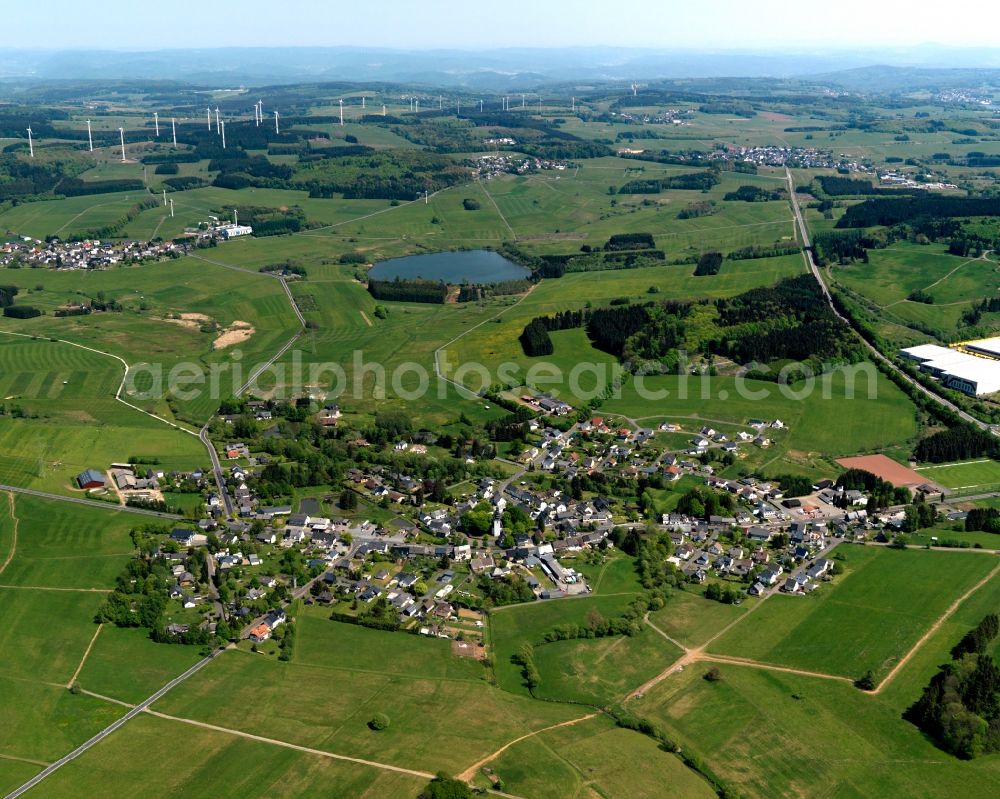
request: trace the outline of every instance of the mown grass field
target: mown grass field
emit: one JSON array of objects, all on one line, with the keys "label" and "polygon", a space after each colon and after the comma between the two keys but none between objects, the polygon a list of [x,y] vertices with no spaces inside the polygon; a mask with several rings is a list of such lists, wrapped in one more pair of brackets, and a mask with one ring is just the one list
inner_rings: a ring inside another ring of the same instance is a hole
[{"label": "mown grass field", "polygon": [[[993,256],[966,258],[950,255],[942,244],[923,245],[897,243],[886,249],[869,251],[869,262],[831,268],[830,273],[834,280],[873,303],[886,323],[915,326],[922,330],[936,331],[943,340],[953,340],[963,314],[972,304],[994,295],[1000,287],[1000,274]],[[909,295],[919,289],[934,298],[931,304],[908,299]],[[981,323],[996,327],[1000,316],[994,313],[986,313]],[[911,330],[909,335],[922,335],[925,342],[928,335]],[[896,333],[892,339],[904,341]]]},{"label": "mown grass field", "polygon": [[[396,633],[366,630],[302,614],[296,655],[292,663],[282,663],[247,652],[228,652],[155,705],[162,712],[214,723],[224,717],[229,727],[334,752],[432,772],[442,769],[457,772],[518,736],[579,715],[578,708],[517,697],[488,684],[479,664],[449,664],[439,653],[445,643]],[[305,642],[317,634],[331,652],[345,642],[344,655],[322,658],[319,647]],[[376,734],[366,724],[377,711],[390,716],[390,728]],[[432,655],[421,658],[409,669],[405,659],[422,643],[434,647]],[[357,666],[347,653],[359,654],[360,646],[372,655]],[[364,633],[360,642],[352,633]],[[302,662],[301,657],[322,663]],[[469,673],[478,669],[479,678]]]},{"label": "mown grass field", "polygon": [[[15,512],[19,521],[16,555],[0,576],[0,583],[17,586],[35,586],[65,588],[109,589],[114,588],[115,580],[134,550],[128,534],[132,528],[156,520],[112,509],[106,510],[46,500],[24,495],[15,495]],[[7,513],[6,497],[0,497],[0,519]]]},{"label": "mown grass field", "polygon": [[865,694],[845,683],[723,664],[718,667],[723,679],[712,683],[702,679],[707,667],[701,664],[661,682],[641,699],[629,704],[633,711],[659,724],[690,755],[697,755],[744,796],[757,798],[820,795],[841,797],[902,796],[929,799],[951,796],[987,799],[1000,791],[1000,757],[993,755],[964,763],[936,749],[917,729],[899,717],[906,706]]},{"label": "mown grass field", "polygon": [[[65,343],[0,335],[0,402],[9,412],[0,418],[0,482],[64,493],[81,494],[73,481],[76,475],[87,468],[106,469],[111,462],[122,461],[132,456],[156,457],[164,469],[195,468],[208,458],[197,438],[141,413],[113,399],[125,368],[115,359]],[[19,418],[12,415],[17,408],[23,413]]]},{"label": "mown grass field", "polygon": [[946,488],[960,490],[1000,484],[1000,462],[988,459],[918,467],[917,471],[928,479],[936,482]]},{"label": "mown grass field", "polygon": [[654,376],[630,381],[623,387],[620,398],[607,401],[600,411],[626,416],[650,427],[661,420],[747,423],[748,419],[781,420],[787,427],[787,433],[773,435],[775,445],[763,451],[751,446],[743,448],[754,463],[777,470],[796,463],[805,468],[835,468],[823,463],[831,456],[908,446],[917,434],[916,412],[911,402],[894,384],[871,367],[876,382],[870,386],[868,377],[860,370],[855,376],[852,399],[850,377],[840,372],[817,378],[814,390],[796,395],[806,386],[794,386],[795,394],[785,392],[775,383],[744,380],[742,391],[733,377],[700,377]]},{"label": "mown grass field", "polygon": [[165,684],[194,664],[200,657],[198,647],[165,645],[150,641],[147,630],[135,628],[118,628],[112,625],[104,625],[99,633],[78,677],[77,681],[83,689],[128,702],[141,702]]},{"label": "mown grass field", "polygon": [[521,667],[511,660],[522,643],[540,644],[546,632],[559,625],[570,623],[585,625],[588,611],[595,609],[605,618],[618,617],[639,594],[631,593],[597,596],[587,596],[565,600],[537,602],[494,610],[489,616],[490,636],[494,654],[494,667],[498,685],[507,691],[524,695],[528,693],[521,674]]},{"label": "mown grass field", "polygon": [[336,397],[346,411],[369,413],[381,407],[399,407],[426,423],[446,424],[455,421],[462,411],[472,419],[485,420],[503,413],[497,408],[488,413],[481,402],[464,402],[454,387],[435,378],[434,353],[443,344],[501,311],[504,304],[472,303],[437,305],[410,303],[387,303],[389,317],[380,320],[375,313],[376,304],[366,290],[339,270],[327,270],[322,277],[291,285],[294,295],[303,308],[306,319],[317,325],[300,339],[297,356],[291,352],[278,363],[285,365],[288,379],[294,374],[294,359],[301,358],[304,381]]},{"label": "mown grass field", "polygon": [[[555,379],[546,376],[545,390],[556,390],[566,396],[572,370],[580,364],[594,365],[587,368],[581,367],[577,376],[583,391],[590,391],[594,383],[591,370],[604,374],[606,381],[611,379],[614,358],[593,348],[582,330],[559,331],[553,335],[554,354],[543,358],[526,357],[517,341],[525,325],[536,317],[585,307],[589,303],[599,308],[617,297],[645,301],[652,286],[659,290],[655,298],[687,300],[732,296],[758,286],[771,285],[782,278],[801,273],[804,267],[800,256],[725,262],[719,275],[694,277],[692,265],[669,265],[623,270],[565,274],[562,278],[543,281],[515,307],[502,311],[499,320],[482,325],[447,347],[446,352],[450,365],[481,364],[495,376],[503,363],[513,379],[527,379],[529,369],[538,363],[552,364],[561,371]],[[469,386],[478,387],[480,380],[473,371],[465,380]]]},{"label": "mown grass field", "polygon": [[0,791],[7,793],[18,787],[41,771],[43,767],[39,764],[24,761],[7,759],[0,759]]},{"label": "mown grass field", "polygon": [[267,795],[290,799],[316,796],[318,784],[323,786],[323,795],[340,799],[377,799],[388,796],[415,796],[428,780],[337,760],[155,717],[143,716],[135,720],[53,775],[31,793],[44,797],[63,797],[71,794],[101,795],[112,784],[118,796],[139,798],[151,795],[201,795],[209,785],[213,796],[236,799],[250,795]]},{"label": "mown grass field", "polygon": [[537,698],[577,702],[604,706],[622,700],[628,693],[663,671],[682,654],[682,650],[645,625],[641,632],[634,636],[619,636],[596,639],[583,639],[545,643],[535,647],[534,658],[542,680],[533,693]]},{"label": "mown grass field", "polygon": [[635,560],[622,552],[608,557],[601,564],[590,564],[579,558],[561,556],[560,560],[586,576],[588,583],[595,594],[602,595],[638,592],[642,590],[635,568]]},{"label": "mown grass field", "polygon": [[25,588],[0,588],[0,605],[4,610],[7,621],[0,635],[0,675],[10,678],[23,677],[36,681],[65,685],[73,674],[96,628],[93,618],[104,598],[104,593],[47,591]]},{"label": "mown grass field", "polygon": [[8,758],[19,758],[48,763],[61,757],[122,715],[126,708],[85,695],[73,695],[63,686],[40,683],[30,672],[17,674],[4,669],[0,679],[0,707],[5,723],[0,730],[0,764],[6,763]]},{"label": "mown grass field", "polygon": [[757,600],[750,598],[745,598],[742,604],[737,606],[722,603],[704,598],[700,587],[694,586],[688,591],[673,591],[665,607],[650,614],[649,621],[659,629],[681,644],[690,648],[702,646],[711,638],[741,618],[754,604]]},{"label": "mown grass field", "polygon": [[44,240],[49,235],[63,235],[105,225],[121,217],[129,207],[151,196],[145,190],[97,195],[85,195],[55,200],[27,203],[0,212],[0,230]]},{"label": "mown grass field", "polygon": [[513,746],[489,765],[503,781],[507,792],[536,799],[591,799],[596,796],[612,799],[629,799],[633,797],[667,795],[681,799],[707,799],[715,794],[707,783],[684,765],[677,756],[663,751],[652,740],[613,726],[610,721],[599,717],[564,728],[549,731]]},{"label": "mown grass field", "polygon": [[870,669],[879,680],[901,659],[951,603],[987,575],[996,564],[994,557],[974,552],[931,552],[841,545],[836,554],[842,558],[847,573],[807,597],[777,595],[767,600],[759,609],[712,644],[709,651],[856,679]]},{"label": "mown grass field", "polygon": [[[95,298],[99,292],[125,306],[122,313],[97,313],[81,317],[58,318],[48,315],[29,320],[3,320],[3,330],[66,339],[123,357],[130,365],[151,364],[154,368],[138,370],[134,385],[139,392],[152,390],[157,374],[165,387],[169,385],[171,371],[181,364],[203,372],[214,364],[219,376],[217,393],[227,397],[246,378],[252,369],[272,356],[300,327],[276,278],[228,269],[193,256],[174,261],[84,273],[24,270],[6,271],[11,283],[21,287],[25,302],[49,311],[69,301],[80,302],[80,294]],[[250,323],[255,330],[250,339],[233,348],[213,350],[211,345],[217,334],[200,331],[197,324],[180,325],[166,317],[186,313],[202,314],[223,328],[238,320]],[[201,421],[216,410],[220,396],[212,396],[210,379],[202,385],[188,383],[180,388],[193,390],[198,395],[187,399],[182,392],[174,391],[181,414]],[[162,401],[146,400],[140,392],[135,400],[160,412],[169,412]],[[118,370],[119,380],[122,366],[107,358],[101,370]],[[206,251],[206,257],[213,259],[218,248]],[[17,371],[39,371],[21,366]]]}]

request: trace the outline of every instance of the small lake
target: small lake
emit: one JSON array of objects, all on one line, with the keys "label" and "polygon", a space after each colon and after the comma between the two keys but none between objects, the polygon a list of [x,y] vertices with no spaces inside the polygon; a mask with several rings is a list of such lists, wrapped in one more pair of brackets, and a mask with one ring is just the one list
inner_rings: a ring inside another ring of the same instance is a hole
[{"label": "small lake", "polygon": [[529,278],[530,270],[507,259],[495,252],[486,250],[430,253],[392,259],[378,263],[369,272],[370,277],[379,280],[410,279],[422,279],[457,284],[465,282],[472,284],[488,284]]}]

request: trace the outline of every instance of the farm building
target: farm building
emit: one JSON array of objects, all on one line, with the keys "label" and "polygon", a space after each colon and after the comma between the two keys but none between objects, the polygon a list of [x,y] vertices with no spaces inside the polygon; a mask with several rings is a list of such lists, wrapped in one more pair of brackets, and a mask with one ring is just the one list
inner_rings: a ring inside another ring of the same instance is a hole
[{"label": "farm building", "polygon": [[[937,378],[947,387],[975,396],[989,394],[1000,391],[1000,361],[933,344],[926,344],[900,350],[901,357],[918,363],[920,370]],[[978,350],[973,347],[984,342],[973,342],[965,346],[971,351],[986,353],[986,349]],[[996,346],[1000,357],[1000,342]]]},{"label": "farm building", "polygon": [[248,235],[252,235],[254,229],[250,226],[231,224],[219,226],[218,229],[225,238],[229,239]]},{"label": "farm building", "polygon": [[102,473],[94,469],[89,469],[77,475],[76,480],[81,489],[89,489],[102,488],[106,487],[107,482]]}]

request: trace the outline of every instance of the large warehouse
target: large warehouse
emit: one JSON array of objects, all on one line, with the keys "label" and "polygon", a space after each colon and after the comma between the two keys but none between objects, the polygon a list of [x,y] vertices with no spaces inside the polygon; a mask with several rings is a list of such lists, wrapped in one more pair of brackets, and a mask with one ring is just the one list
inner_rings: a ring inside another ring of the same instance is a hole
[{"label": "large warehouse", "polygon": [[[901,357],[917,362],[920,370],[937,378],[947,387],[975,396],[990,394],[1000,391],[1000,361],[933,344],[925,344],[900,350]],[[987,339],[962,345],[971,351],[1000,357],[1000,339]]]}]

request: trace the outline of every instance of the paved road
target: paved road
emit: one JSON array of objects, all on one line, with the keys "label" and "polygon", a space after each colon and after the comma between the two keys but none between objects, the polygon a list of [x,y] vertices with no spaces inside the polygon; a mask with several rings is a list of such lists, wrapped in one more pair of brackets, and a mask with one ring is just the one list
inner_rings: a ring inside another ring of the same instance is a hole
[{"label": "paved road", "polygon": [[23,795],[64,765],[78,757],[121,727],[137,715],[142,712],[176,686],[191,677],[211,661],[222,650],[215,650],[212,654],[201,660],[186,671],[166,684],[141,703],[132,708],[120,718],[99,732],[90,739],[69,753],[45,768],[35,776],[7,795],[4,799],[14,799]]},{"label": "paved road", "polygon": [[211,421],[211,417],[207,423],[199,432],[199,437],[209,454],[211,462],[213,475],[216,485],[217,491],[224,505],[227,516],[233,516],[233,502],[227,491],[225,479],[220,460],[214,444],[210,439],[208,432],[208,425]]},{"label": "paved road", "polygon": [[178,520],[184,518],[179,515],[140,508],[120,505],[101,501],[55,494],[21,487],[0,484],[0,491],[6,491],[52,500],[56,500],[91,507],[99,508],[103,510],[113,510],[173,520]]},{"label": "paved road", "polygon": [[[804,256],[808,266],[821,288],[822,293],[836,316],[853,328],[850,320],[843,316],[836,307],[820,270],[814,260],[807,228],[795,192],[794,182],[790,170],[786,167],[786,177],[791,205],[804,249]],[[906,382],[935,402],[957,414],[960,418],[984,431],[995,432],[992,426],[974,417],[914,379],[903,371],[890,359],[885,356],[862,336],[860,338],[874,359],[887,366]]]}]

